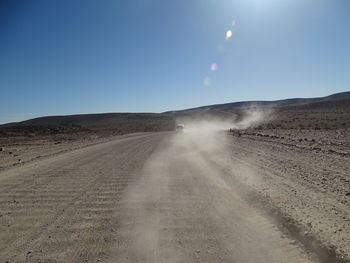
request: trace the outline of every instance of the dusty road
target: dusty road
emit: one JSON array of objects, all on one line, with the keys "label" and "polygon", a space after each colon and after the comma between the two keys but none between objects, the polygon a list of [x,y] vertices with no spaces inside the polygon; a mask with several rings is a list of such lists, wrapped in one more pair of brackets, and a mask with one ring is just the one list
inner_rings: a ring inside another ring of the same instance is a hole
[{"label": "dusty road", "polygon": [[214,143],[207,138],[193,140],[194,137],[169,133],[155,133],[135,136],[108,142],[73,151],[11,169],[0,173],[0,262],[270,262],[314,262],[298,243],[280,231],[275,225],[273,219],[255,209],[243,199],[220,167],[212,164],[211,156],[222,154],[219,141]]}]

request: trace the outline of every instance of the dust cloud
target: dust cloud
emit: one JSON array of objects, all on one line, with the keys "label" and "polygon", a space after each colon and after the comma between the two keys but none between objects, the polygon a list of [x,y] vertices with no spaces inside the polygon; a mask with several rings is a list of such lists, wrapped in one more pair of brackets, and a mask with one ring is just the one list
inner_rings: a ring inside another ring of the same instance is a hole
[{"label": "dust cloud", "polygon": [[214,156],[222,157],[219,153],[227,152],[228,148],[227,136],[224,135],[229,129],[238,130],[242,130],[255,127],[264,122],[271,120],[273,117],[273,111],[268,107],[260,108],[253,105],[242,110],[239,114],[239,116],[233,115],[230,117],[214,116],[188,117],[177,118],[177,124],[184,124],[184,129],[175,136],[172,141],[172,147],[176,148],[178,146],[182,146],[185,153],[190,153],[195,151],[208,154]]},{"label": "dust cloud", "polygon": [[[202,175],[208,177],[217,187],[221,186],[223,191],[227,190],[231,191],[230,184],[235,183],[231,180],[233,176],[243,182],[253,185],[261,183],[261,178],[251,169],[244,164],[235,162],[232,158],[232,150],[234,146],[234,142],[228,133],[228,130],[243,130],[256,127],[274,118],[272,109],[268,107],[260,107],[252,105],[240,111],[238,115],[234,115],[230,118],[223,115],[219,116],[203,116],[196,118],[190,117],[178,118],[177,123],[183,124],[185,128],[182,132],[178,132],[171,140],[170,146],[169,150],[176,152],[176,155],[190,162],[192,167],[196,167],[202,171]],[[219,176],[219,174],[231,175],[231,178]],[[246,161],[250,160],[251,156],[246,156]]]},{"label": "dust cloud", "polygon": [[261,123],[269,121],[273,119],[273,111],[271,108],[267,107],[262,108],[252,105],[251,106],[243,110],[242,110],[240,119],[239,120],[234,122],[232,128],[235,129],[244,129],[253,128],[261,124]]},{"label": "dust cloud", "polygon": [[[191,193],[182,186],[193,184],[194,177],[202,177],[203,181],[215,188],[220,193],[230,193],[232,189],[226,181],[218,175],[223,170],[232,168],[229,152],[230,150],[227,133],[228,129],[238,129],[247,128],[258,124],[267,117],[267,113],[253,109],[247,109],[237,121],[229,118],[205,117],[196,118],[190,117],[179,118],[176,123],[184,125],[184,130],[173,133],[165,139],[146,163],[136,183],[129,187],[118,207],[116,217],[122,218],[120,235],[123,241],[111,253],[116,255],[107,262],[183,262],[187,260],[186,255],[177,248],[179,240],[173,231],[168,231],[165,226],[172,226],[177,223],[176,218],[193,204],[189,198]],[[224,216],[226,207],[217,200],[216,213],[220,213]],[[191,211],[198,208],[194,207]]]}]

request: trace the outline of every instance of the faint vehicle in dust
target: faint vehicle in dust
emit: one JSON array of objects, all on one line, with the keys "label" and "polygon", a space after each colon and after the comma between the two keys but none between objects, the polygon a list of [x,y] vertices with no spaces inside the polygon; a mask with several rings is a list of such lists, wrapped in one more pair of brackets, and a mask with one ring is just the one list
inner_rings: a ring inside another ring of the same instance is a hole
[{"label": "faint vehicle in dust", "polygon": [[184,132],[185,125],[183,124],[177,124],[175,130],[177,133],[181,133]]}]

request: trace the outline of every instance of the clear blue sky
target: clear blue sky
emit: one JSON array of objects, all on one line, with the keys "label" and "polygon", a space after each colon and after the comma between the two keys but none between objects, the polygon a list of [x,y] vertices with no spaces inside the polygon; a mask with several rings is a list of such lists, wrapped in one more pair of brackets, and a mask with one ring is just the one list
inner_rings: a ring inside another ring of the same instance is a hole
[{"label": "clear blue sky", "polygon": [[[244,100],[269,100],[293,97],[314,97],[349,90],[350,76],[350,1],[346,0],[178,0],[174,1],[160,0],[96,1],[51,0],[36,1],[0,0],[0,123],[47,115],[106,112],[158,112],[204,105]],[[225,39],[227,30],[233,31],[232,38]]]}]

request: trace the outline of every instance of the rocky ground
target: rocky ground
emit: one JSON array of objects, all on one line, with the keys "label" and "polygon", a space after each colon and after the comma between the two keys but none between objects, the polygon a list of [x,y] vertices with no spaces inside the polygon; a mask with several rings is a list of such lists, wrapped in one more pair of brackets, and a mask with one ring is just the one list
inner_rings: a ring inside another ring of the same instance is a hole
[{"label": "rocky ground", "polygon": [[[273,130],[254,130],[233,132],[231,141],[232,157],[237,175],[246,186],[263,197],[270,206],[278,209],[279,217],[283,217],[283,221],[289,223],[295,233],[311,246],[320,246],[329,250],[329,252],[337,254],[340,258],[349,259],[350,251],[350,129],[322,130],[271,129]],[[237,172],[241,169],[246,171],[245,173]]]}]

